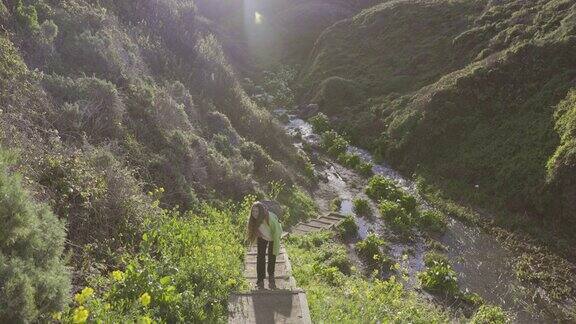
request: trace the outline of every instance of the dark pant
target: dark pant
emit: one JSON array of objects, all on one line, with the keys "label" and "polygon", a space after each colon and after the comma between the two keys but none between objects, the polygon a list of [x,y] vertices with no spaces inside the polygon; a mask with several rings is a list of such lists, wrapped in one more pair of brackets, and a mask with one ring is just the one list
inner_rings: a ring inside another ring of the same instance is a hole
[{"label": "dark pant", "polygon": [[257,241],[257,252],[258,250],[257,259],[257,276],[258,280],[263,280],[266,276],[265,270],[266,258],[266,250],[268,247],[268,264],[267,269],[269,278],[274,278],[275,266],[276,261],[276,257],[273,253],[273,242],[269,242],[259,237]]}]

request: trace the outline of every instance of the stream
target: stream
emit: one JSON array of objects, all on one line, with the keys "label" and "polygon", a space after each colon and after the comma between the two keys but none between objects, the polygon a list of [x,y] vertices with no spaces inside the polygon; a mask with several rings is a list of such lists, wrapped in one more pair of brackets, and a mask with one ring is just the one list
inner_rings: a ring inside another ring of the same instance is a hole
[{"label": "stream", "polygon": [[[458,276],[459,287],[462,291],[477,293],[488,303],[498,305],[512,315],[516,323],[548,323],[558,321],[547,309],[547,305],[532,288],[523,286],[516,277],[513,265],[514,255],[509,251],[493,236],[474,226],[469,226],[454,218],[449,218],[446,232],[438,239],[446,248],[446,254]],[[294,138],[296,147],[302,148],[304,141],[313,147],[313,156],[322,163],[315,163],[315,170],[323,178],[313,193],[313,197],[318,204],[321,213],[331,212],[333,198],[341,198],[340,214],[353,214],[359,227],[358,239],[363,239],[371,232],[375,232],[389,243],[389,255],[400,265],[407,289],[414,289],[426,298],[430,299],[434,297],[419,288],[417,273],[425,269],[424,256],[429,249],[423,236],[417,235],[408,241],[398,238],[378,216],[377,205],[365,195],[364,189],[368,181],[355,172],[344,167],[320,153],[318,147],[321,138],[314,132],[310,124],[294,115],[288,115],[289,119],[285,126],[287,132]],[[373,173],[382,175],[395,181],[398,185],[418,198],[422,208],[432,208],[419,195],[414,182],[406,178],[385,163],[376,164],[371,154],[367,151],[350,145],[347,152],[357,154],[364,161],[373,163]],[[352,200],[358,197],[369,199],[373,216],[368,217],[354,215]],[[275,115],[288,113],[284,110],[276,110]]]}]

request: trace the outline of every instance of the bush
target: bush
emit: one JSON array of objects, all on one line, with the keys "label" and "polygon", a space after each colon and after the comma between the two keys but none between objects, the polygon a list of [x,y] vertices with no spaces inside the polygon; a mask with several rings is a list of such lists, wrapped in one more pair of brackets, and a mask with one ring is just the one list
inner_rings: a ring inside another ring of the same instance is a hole
[{"label": "bush", "polygon": [[34,32],[39,30],[40,26],[38,21],[38,17],[36,9],[33,5],[24,5],[21,0],[17,0],[15,7],[15,16],[17,21],[20,26],[26,30]]},{"label": "bush", "polygon": [[144,317],[159,322],[218,322],[225,321],[228,298],[231,292],[245,286],[243,275],[242,258],[244,254],[243,237],[245,221],[249,212],[250,200],[246,200],[242,207],[229,206],[219,210],[204,204],[197,214],[188,213],[184,214],[165,211],[162,216],[149,220],[147,233],[143,236],[139,253],[129,258],[125,269],[112,271],[106,277],[98,277],[93,280],[93,288],[86,288],[76,296],[74,306],[63,313],[65,322],[72,321],[83,312],[89,321],[118,322],[141,322]]},{"label": "bush", "polygon": [[377,269],[381,267],[388,267],[384,270],[389,270],[389,268],[392,263],[388,256],[384,255],[381,250],[381,248],[386,246],[386,242],[373,233],[370,233],[365,239],[357,243],[356,243],[355,247],[359,254],[367,263],[370,269]]},{"label": "bush", "polygon": [[0,150],[0,224],[0,283],[0,322],[35,322],[45,320],[48,314],[59,310],[63,307],[67,300],[70,289],[70,274],[66,266],[63,257],[65,238],[65,226],[50,210],[47,205],[35,203],[28,192],[24,190],[19,176],[10,174],[8,170],[11,163],[6,152]]},{"label": "bush", "polygon": [[370,207],[368,201],[368,200],[361,198],[357,198],[353,200],[354,210],[357,215],[369,215],[370,213]]},{"label": "bush", "polygon": [[[332,260],[337,260],[345,253],[345,246],[330,240],[330,234],[317,233],[303,236],[291,237],[287,240],[286,245],[292,263],[293,273],[300,287],[306,290],[312,321],[320,323],[368,323],[380,321],[384,323],[393,322],[428,323],[443,323],[450,322],[447,314],[443,311],[406,290],[401,283],[396,281],[393,276],[390,280],[370,280],[358,274],[352,268],[350,276],[341,275]],[[302,241],[309,241],[311,236],[321,236],[320,245],[301,244]],[[332,259],[325,260],[326,255],[331,255]],[[334,253],[327,253],[327,251],[338,251]]]},{"label": "bush", "polygon": [[509,322],[509,319],[506,313],[499,306],[483,305],[479,307],[479,308],[471,319],[470,324],[504,324]]},{"label": "bush", "polygon": [[335,211],[337,212],[341,210],[342,203],[342,199],[338,197],[336,198],[334,198],[331,202],[331,210]]},{"label": "bush", "polygon": [[359,156],[354,154],[343,153],[339,155],[338,155],[337,159],[339,163],[340,163],[348,168],[357,169],[358,167],[362,162]]},{"label": "bush", "polygon": [[341,237],[346,238],[354,237],[357,235],[359,227],[358,226],[355,221],[354,217],[351,215],[349,215],[345,217],[345,219],[339,224],[338,229],[338,233],[339,233]]},{"label": "bush", "polygon": [[370,177],[373,173],[372,168],[373,170],[373,164],[369,162],[361,162],[356,168],[356,169],[362,176],[366,177]]},{"label": "bush", "polygon": [[418,276],[424,289],[436,293],[444,293],[447,295],[454,296],[459,293],[457,275],[450,265],[447,258],[440,254],[434,252],[432,253],[428,253],[425,257],[425,261],[427,268],[425,271],[419,273]]},{"label": "bush", "polygon": [[349,142],[336,132],[334,130],[325,132],[321,136],[321,147],[328,152],[331,156],[336,157],[346,152]]},{"label": "bush", "polygon": [[438,232],[436,233],[443,232],[446,228],[447,224],[447,220],[445,215],[441,212],[436,210],[425,210],[420,213],[419,223],[422,227],[433,232]]},{"label": "bush", "polygon": [[392,201],[382,200],[379,205],[379,209],[383,218],[387,220],[393,227],[402,231],[405,232],[409,231],[414,224],[412,217],[400,204]]},{"label": "bush", "polygon": [[376,175],[371,177],[368,183],[367,187],[365,191],[368,196],[373,199],[377,201],[384,199],[393,200],[397,196],[398,188],[394,182],[381,175]]},{"label": "bush", "polygon": [[287,188],[283,188],[279,194],[278,201],[287,206],[287,210],[282,221],[285,226],[290,226],[302,221],[304,221],[313,218],[317,215],[318,211],[317,207],[314,201],[305,190],[297,186],[292,186]]},{"label": "bush", "polygon": [[322,113],[318,113],[317,115],[312,117],[309,119],[309,123],[312,125],[313,129],[316,134],[322,134],[325,132],[332,130],[329,119],[326,115]]}]

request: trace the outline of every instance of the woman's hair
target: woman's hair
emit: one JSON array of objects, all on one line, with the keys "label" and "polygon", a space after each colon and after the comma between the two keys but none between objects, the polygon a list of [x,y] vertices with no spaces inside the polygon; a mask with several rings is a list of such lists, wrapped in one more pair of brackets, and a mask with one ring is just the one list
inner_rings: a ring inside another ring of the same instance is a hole
[{"label": "woman's hair", "polygon": [[[257,230],[264,220],[267,213],[265,206],[261,202],[257,201],[252,206],[248,222],[247,231],[247,242],[249,246],[256,240],[257,236]],[[258,210],[258,218],[253,217],[253,211],[255,206]]]}]

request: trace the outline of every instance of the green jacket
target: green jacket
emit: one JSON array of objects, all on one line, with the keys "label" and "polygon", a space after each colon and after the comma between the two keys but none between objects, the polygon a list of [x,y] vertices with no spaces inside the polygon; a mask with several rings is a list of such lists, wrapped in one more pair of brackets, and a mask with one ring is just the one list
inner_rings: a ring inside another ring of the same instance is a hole
[{"label": "green jacket", "polygon": [[278,219],[277,215],[270,211],[269,212],[269,222],[271,233],[271,234],[273,241],[273,253],[276,257],[279,253],[280,249],[280,241],[283,230],[281,225]]}]

